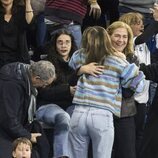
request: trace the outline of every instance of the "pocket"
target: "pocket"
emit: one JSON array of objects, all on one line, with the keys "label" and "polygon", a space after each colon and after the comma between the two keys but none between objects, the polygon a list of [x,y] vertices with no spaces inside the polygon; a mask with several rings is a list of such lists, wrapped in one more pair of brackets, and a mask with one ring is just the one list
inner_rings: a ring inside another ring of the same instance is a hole
[{"label": "pocket", "polygon": [[83,115],[84,112],[76,110],[75,109],[70,120],[70,125],[72,129],[77,128],[79,125],[80,120]]},{"label": "pocket", "polygon": [[113,128],[113,120],[112,115],[108,114],[104,114],[100,113],[102,114],[97,113],[93,113],[91,114],[92,120],[92,124],[95,129],[101,131],[99,132],[104,132],[105,131],[110,129],[108,128]]}]

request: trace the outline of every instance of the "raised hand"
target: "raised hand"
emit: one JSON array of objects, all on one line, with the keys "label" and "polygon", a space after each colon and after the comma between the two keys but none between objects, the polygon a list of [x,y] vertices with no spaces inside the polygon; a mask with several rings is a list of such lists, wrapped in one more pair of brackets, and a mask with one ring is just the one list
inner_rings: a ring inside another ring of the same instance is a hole
[{"label": "raised hand", "polygon": [[41,133],[31,133],[31,142],[33,143],[37,143],[37,137],[41,136]]},{"label": "raised hand", "polygon": [[90,9],[89,16],[91,16],[92,15],[94,19],[98,19],[100,17],[101,13],[101,9],[97,2],[95,3],[91,3],[90,5]]}]

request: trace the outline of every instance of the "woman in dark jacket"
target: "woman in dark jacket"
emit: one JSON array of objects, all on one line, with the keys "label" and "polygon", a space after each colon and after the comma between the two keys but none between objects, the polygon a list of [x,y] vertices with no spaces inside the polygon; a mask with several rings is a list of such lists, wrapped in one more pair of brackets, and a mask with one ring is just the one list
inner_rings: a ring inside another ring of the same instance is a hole
[{"label": "woman in dark jacket", "polygon": [[73,36],[65,29],[61,29],[55,33],[50,43],[45,49],[45,50],[48,54],[48,55],[47,59],[53,63],[56,69],[56,76],[57,74],[56,80],[51,86],[39,89],[38,99],[37,100],[37,104],[39,107],[36,114],[38,120],[39,120],[49,125],[54,127],[54,140],[53,145],[54,157],[58,158],[63,156],[67,157],[69,156],[68,145],[68,136],[69,126],[70,116],[64,111],[67,107],[71,105],[73,95],[74,95],[76,88],[76,81],[72,78],[75,74],[75,72],[68,66],[68,62],[73,53],[76,49],[76,45],[75,45]]},{"label": "woman in dark jacket", "polygon": [[[65,110],[71,103],[73,95],[73,91],[75,87],[76,83],[75,73],[73,69],[69,67],[68,62],[76,48],[77,48],[73,37],[70,32],[69,32],[65,29],[61,29],[53,36],[49,44],[46,45],[44,49],[45,55],[46,53],[48,54],[47,59],[48,60],[54,64],[56,71],[57,78],[51,86],[45,88],[39,89],[39,93],[37,101],[37,104],[40,105],[52,103],[56,104],[63,108]],[[64,44],[63,41],[62,40],[65,35],[69,39],[66,39]],[[59,49],[57,45],[61,45],[61,49],[60,47]]]}]

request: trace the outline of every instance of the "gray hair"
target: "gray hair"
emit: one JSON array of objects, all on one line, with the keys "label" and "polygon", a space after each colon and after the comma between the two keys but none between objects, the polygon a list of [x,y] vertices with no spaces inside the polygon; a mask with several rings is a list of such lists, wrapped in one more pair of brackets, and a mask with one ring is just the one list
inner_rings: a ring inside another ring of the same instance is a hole
[{"label": "gray hair", "polygon": [[31,65],[29,69],[30,73],[35,76],[39,76],[42,80],[49,80],[51,78],[56,78],[55,68],[53,64],[51,62],[43,60],[39,60],[41,61],[31,63]]}]

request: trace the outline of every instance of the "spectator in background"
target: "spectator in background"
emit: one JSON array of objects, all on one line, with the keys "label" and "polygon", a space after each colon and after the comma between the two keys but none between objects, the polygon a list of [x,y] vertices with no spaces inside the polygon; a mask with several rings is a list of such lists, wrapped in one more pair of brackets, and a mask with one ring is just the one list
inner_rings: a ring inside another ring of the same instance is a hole
[{"label": "spectator in background", "polygon": [[[145,120],[147,108],[147,104],[149,97],[149,87],[150,83],[149,81],[145,81],[144,90],[143,92],[137,95],[135,95],[135,101],[137,110],[137,114],[135,115],[136,133],[136,148],[137,156],[139,151],[143,135],[144,130]],[[143,23],[142,16],[140,13],[136,13],[134,12],[132,13],[128,13],[124,14],[120,17],[120,21],[122,21],[128,24],[131,28],[133,32],[134,38],[135,41],[139,35],[141,35],[144,29],[144,25]],[[135,54],[136,54],[138,58],[140,63],[150,64],[151,63],[150,58],[150,52],[148,49],[146,44],[144,43],[137,45],[136,46],[134,42],[133,44],[135,47]]]},{"label": "spectator in background", "polygon": [[100,17],[96,18],[95,18],[91,15],[90,17],[89,12],[90,8],[89,4],[88,7],[87,12],[83,20],[82,29],[83,32],[85,28],[86,29],[89,26],[101,26],[105,28],[106,28],[109,23],[111,24],[113,22],[117,20],[118,20],[119,16],[118,6],[119,4],[119,0],[98,0],[98,3],[101,9],[101,13]]},{"label": "spectator in background", "polygon": [[97,0],[73,0],[69,1],[57,0],[47,0],[46,3],[45,16],[47,20],[50,20],[50,24],[46,26],[48,26],[48,30],[50,34],[54,32],[55,30],[64,26],[69,29],[70,33],[71,31],[73,35],[78,48],[80,47],[81,37],[81,27],[83,19],[86,13],[88,3],[89,5],[90,3],[90,10],[89,14],[96,18],[100,16],[101,12],[100,8],[97,2]]},{"label": "spectator in background", "polygon": [[[151,59],[151,63],[156,63],[158,60],[158,28],[157,30],[158,26],[157,27],[156,25],[152,27],[149,32],[150,36],[149,37],[152,35],[151,30],[155,30],[155,32],[153,36],[152,36],[150,40],[147,41],[147,46],[150,52]],[[152,103],[155,93],[157,85],[157,83],[155,83],[152,81],[150,81],[149,94],[150,96],[148,101],[148,105],[149,109],[150,107],[152,104]],[[156,23],[157,22],[158,24],[158,4],[155,3],[153,7],[154,8],[150,8],[151,12],[153,15],[153,17]]]},{"label": "spectator in background", "polygon": [[40,47],[44,46],[45,42],[45,36],[46,32],[42,30],[46,30],[46,26],[44,22],[44,16],[45,4],[46,0],[31,0],[31,4],[34,12],[34,18],[33,23],[29,29],[27,31],[27,38],[29,49],[29,51],[32,51],[31,55],[33,56],[34,51],[36,51],[36,49],[40,50]]},{"label": "spectator in background", "polygon": [[[140,63],[144,63],[147,65],[151,63],[150,54],[150,52],[148,48],[146,43],[152,36],[158,32],[158,21],[154,21],[144,29],[143,19],[143,15],[139,13],[133,12],[129,13],[127,13],[123,15],[120,17],[120,21],[122,21],[128,24],[132,29],[134,36],[134,44],[135,54],[136,54],[138,58]],[[149,81],[145,81],[146,83],[143,92],[137,95],[135,95],[136,106],[137,108],[137,113],[135,117],[136,125],[136,143],[137,155],[138,153],[140,148],[144,130],[145,119],[147,110],[147,105],[149,97],[149,87],[150,83]]]},{"label": "spectator in background", "polygon": [[27,24],[30,24],[32,20],[33,16],[33,11],[32,9],[30,0],[25,0],[25,5],[23,6],[20,5],[22,1],[16,0],[0,0],[0,67],[8,63],[15,62],[20,61],[18,62],[29,63],[30,61],[30,57],[29,57],[25,33],[26,33]]},{"label": "spectator in background", "polygon": [[144,24],[145,26],[149,24],[149,23],[154,20],[153,19],[150,9],[150,7],[151,9],[156,1],[154,0],[119,0],[119,8],[120,16],[124,14],[124,13],[133,12],[138,12],[142,14],[143,14],[144,18]]},{"label": "spectator in background", "polygon": [[54,157],[57,158],[64,156],[69,158],[68,139],[69,126],[70,116],[63,110],[66,110],[72,103],[72,99],[76,89],[76,80],[78,79],[73,79],[75,75],[75,71],[71,68],[69,67],[68,63],[72,55],[77,48],[76,44],[75,43],[74,38],[70,32],[71,31],[69,31],[65,29],[59,29],[53,36],[49,44],[45,48],[45,52],[49,54],[48,55],[46,59],[53,63],[55,67],[56,71],[56,79],[53,84],[52,84],[48,87],[39,89],[39,93],[37,99],[37,104],[39,108],[36,113],[37,119],[53,127],[54,129],[53,133],[54,135],[53,139],[54,138],[51,142],[53,145]]},{"label": "spectator in background", "polygon": [[[157,86],[156,91],[151,107],[149,110],[149,111],[148,115],[144,132],[143,137],[142,143],[139,154],[138,158],[157,158],[158,156],[158,152],[157,148],[158,144],[158,109],[158,88]],[[153,82],[158,83],[158,64],[156,63],[150,65],[140,64],[140,70],[144,72],[145,75],[147,80],[152,80]]]},{"label": "spectator in background", "polygon": [[13,145],[13,149],[12,154],[13,158],[31,158],[31,156],[32,144],[30,140],[26,138],[18,138],[14,140]]},{"label": "spectator in background", "polygon": [[[40,133],[31,133],[26,127],[29,123],[33,121],[35,106],[36,87],[43,87],[47,86],[52,83],[55,77],[55,71],[54,67],[50,62],[46,61],[41,61],[28,65],[25,64],[16,62],[17,63],[11,63],[4,66],[0,69],[0,110],[0,158],[10,158],[12,154],[12,142],[17,138],[21,137],[25,137],[29,139],[34,143],[38,144],[37,137],[41,136],[42,137]],[[45,151],[48,151],[46,142],[43,142],[41,150],[46,149]],[[47,152],[43,158],[47,157]]]}]

